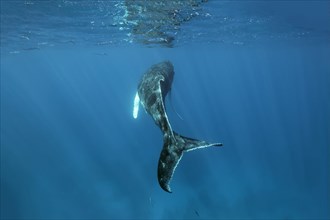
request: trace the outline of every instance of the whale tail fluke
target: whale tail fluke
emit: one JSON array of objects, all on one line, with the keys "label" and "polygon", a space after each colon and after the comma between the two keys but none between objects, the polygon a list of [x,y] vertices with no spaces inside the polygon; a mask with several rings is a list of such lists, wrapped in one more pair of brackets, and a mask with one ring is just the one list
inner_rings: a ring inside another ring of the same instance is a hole
[{"label": "whale tail fluke", "polygon": [[198,149],[215,146],[223,146],[223,143],[208,143],[208,142],[190,138],[182,136],[177,133],[173,131],[173,135],[164,134],[164,145],[159,159],[158,166],[158,180],[160,185],[162,189],[170,193],[171,191],[169,184],[171,180],[175,170],[180,161],[182,157],[184,152],[186,152]]},{"label": "whale tail fluke", "polygon": [[215,146],[223,146],[223,144],[221,143],[209,143],[205,141],[194,139],[193,138],[185,137],[173,131],[173,133],[177,142],[182,146],[184,151],[186,152],[202,148],[210,147]]}]

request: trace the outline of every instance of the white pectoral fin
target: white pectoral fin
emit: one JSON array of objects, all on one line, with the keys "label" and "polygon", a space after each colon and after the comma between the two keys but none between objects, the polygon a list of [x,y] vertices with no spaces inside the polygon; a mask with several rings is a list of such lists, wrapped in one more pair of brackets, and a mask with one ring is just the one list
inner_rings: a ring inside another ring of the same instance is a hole
[{"label": "white pectoral fin", "polygon": [[134,99],[134,104],[133,113],[133,117],[135,120],[138,116],[139,106],[140,99],[138,93],[139,92],[137,92]]}]

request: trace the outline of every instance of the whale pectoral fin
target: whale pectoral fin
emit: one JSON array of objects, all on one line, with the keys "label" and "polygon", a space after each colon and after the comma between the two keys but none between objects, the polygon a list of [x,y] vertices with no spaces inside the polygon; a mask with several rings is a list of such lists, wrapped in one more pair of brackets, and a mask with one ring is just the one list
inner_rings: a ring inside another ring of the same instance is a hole
[{"label": "whale pectoral fin", "polygon": [[139,106],[140,99],[137,91],[134,99],[134,102],[133,113],[133,117],[135,120],[138,116]]},{"label": "whale pectoral fin", "polygon": [[221,143],[209,143],[205,141],[195,139],[191,138],[185,137],[174,132],[174,135],[176,139],[178,142],[182,142],[181,146],[184,146],[184,149],[182,149],[186,152],[198,149],[215,146],[223,146],[223,144]]}]

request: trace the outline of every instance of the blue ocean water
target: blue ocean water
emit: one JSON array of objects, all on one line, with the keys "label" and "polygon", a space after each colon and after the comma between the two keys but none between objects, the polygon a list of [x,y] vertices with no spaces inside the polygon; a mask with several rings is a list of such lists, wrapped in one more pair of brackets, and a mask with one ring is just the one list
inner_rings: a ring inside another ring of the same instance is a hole
[{"label": "blue ocean water", "polygon": [[[59,1],[1,1],[1,219],[227,219],[330,219],[330,192],[330,150],[330,1],[165,1]],[[157,164],[162,145],[162,134],[149,115],[141,110],[137,119],[132,117],[134,95],[142,75],[150,66],[164,60],[170,60],[174,65],[175,75],[171,93],[166,101],[169,118],[174,130],[182,135],[207,141],[224,143],[223,147],[197,150],[184,154],[171,182],[172,194],[164,192],[157,183]]]}]

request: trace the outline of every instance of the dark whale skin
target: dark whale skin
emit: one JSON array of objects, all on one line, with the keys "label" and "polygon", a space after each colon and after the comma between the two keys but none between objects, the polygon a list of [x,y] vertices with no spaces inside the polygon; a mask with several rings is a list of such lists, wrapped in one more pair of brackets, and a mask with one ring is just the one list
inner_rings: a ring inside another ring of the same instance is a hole
[{"label": "dark whale skin", "polygon": [[166,61],[159,63],[152,66],[145,72],[138,86],[138,93],[140,100],[140,102],[148,114],[152,116],[153,120],[163,133],[163,145],[158,164],[158,181],[161,188],[167,192],[172,193],[169,185],[175,170],[182,157],[183,153],[189,151],[201,148],[216,146],[222,146],[222,143],[210,143],[182,136],[173,131],[166,112],[165,103],[165,97],[171,89],[174,76],[174,69],[173,64],[169,61]]}]

